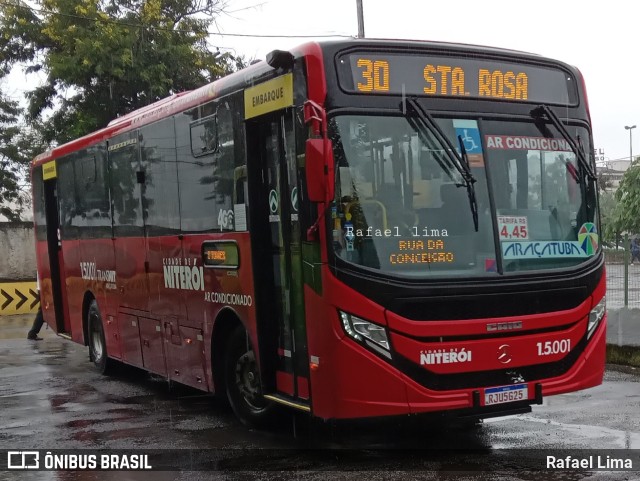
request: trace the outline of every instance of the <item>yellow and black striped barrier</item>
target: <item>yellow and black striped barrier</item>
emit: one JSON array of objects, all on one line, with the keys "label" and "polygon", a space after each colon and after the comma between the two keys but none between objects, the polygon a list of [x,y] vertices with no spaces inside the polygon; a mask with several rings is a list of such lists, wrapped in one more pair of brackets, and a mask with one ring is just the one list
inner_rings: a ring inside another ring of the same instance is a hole
[{"label": "yellow and black striped barrier", "polygon": [[10,282],[0,283],[0,316],[7,315],[36,313],[40,303],[39,293],[35,281],[29,282]]}]

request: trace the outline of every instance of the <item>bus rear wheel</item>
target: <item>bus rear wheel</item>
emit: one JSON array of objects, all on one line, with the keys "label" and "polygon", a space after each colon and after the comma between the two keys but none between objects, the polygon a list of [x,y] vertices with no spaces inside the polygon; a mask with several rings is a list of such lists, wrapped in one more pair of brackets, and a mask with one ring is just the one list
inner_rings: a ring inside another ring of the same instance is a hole
[{"label": "bus rear wheel", "polygon": [[268,425],[273,416],[274,405],[263,397],[258,366],[254,351],[251,346],[246,332],[242,327],[238,327],[232,333],[229,340],[225,358],[225,372],[227,396],[233,411],[243,424],[251,426],[264,427]]},{"label": "bus rear wheel", "polygon": [[103,374],[108,374],[111,366],[108,357],[103,324],[97,302],[94,298],[91,302],[88,309],[88,339],[90,359],[94,364],[99,372]]}]

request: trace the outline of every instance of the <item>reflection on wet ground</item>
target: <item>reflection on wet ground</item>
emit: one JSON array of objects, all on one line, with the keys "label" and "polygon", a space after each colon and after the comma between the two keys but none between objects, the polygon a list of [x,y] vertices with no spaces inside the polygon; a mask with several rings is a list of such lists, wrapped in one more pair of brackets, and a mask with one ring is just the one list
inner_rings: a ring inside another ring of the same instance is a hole
[{"label": "reflection on wet ground", "polygon": [[[35,315],[29,314],[24,315],[0,316],[0,340],[9,339],[26,339],[27,334],[33,323]],[[40,331],[39,336],[45,339],[50,338],[55,338],[56,334],[45,323]]]}]

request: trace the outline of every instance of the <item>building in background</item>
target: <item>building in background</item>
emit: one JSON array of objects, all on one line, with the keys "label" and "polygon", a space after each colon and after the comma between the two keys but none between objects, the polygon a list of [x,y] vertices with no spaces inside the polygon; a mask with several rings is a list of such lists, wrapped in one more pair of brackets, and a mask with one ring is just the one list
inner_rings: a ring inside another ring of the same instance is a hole
[{"label": "building in background", "polygon": [[[629,159],[618,159],[616,160],[607,160],[597,164],[597,172],[601,180],[605,186],[605,190],[617,190],[624,175],[630,164]],[[638,162],[638,157],[635,157],[633,161]]]}]

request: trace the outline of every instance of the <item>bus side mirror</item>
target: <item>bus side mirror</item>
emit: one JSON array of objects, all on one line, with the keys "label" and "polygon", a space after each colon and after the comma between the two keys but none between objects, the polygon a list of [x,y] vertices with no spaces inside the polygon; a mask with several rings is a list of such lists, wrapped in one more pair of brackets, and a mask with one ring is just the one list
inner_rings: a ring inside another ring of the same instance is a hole
[{"label": "bus side mirror", "polygon": [[308,197],[311,202],[322,202],[331,201],[334,196],[334,177],[333,154],[330,140],[323,138],[312,138],[306,140],[306,146],[305,165]]}]

